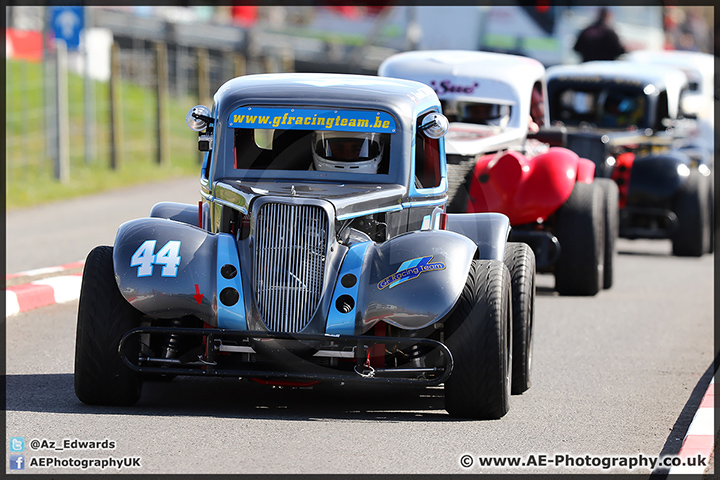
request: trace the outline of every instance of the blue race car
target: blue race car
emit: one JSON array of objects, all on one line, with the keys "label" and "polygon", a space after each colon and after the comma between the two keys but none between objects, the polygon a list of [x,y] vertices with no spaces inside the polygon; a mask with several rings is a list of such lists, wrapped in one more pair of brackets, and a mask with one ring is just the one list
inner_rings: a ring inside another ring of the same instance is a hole
[{"label": "blue race car", "polygon": [[76,350],[75,387],[78,398],[87,404],[134,404],[140,397],[143,380],[187,375],[240,377],[287,385],[306,385],[321,381],[403,385],[444,385],[446,408],[454,417],[499,418],[508,411],[510,394],[524,392],[530,385],[535,270],[533,253],[526,244],[507,242],[510,226],[504,214],[445,214],[447,179],[443,136],[449,127],[433,89],[417,82],[374,77],[324,74],[270,74],[245,76],[228,81],[216,93],[212,109],[199,105],[188,112],[188,125],[198,132],[198,146],[205,154],[200,175],[200,206],[165,202],[153,206],[150,216],[120,225],[114,245],[97,247],[87,257],[79,306]]}]

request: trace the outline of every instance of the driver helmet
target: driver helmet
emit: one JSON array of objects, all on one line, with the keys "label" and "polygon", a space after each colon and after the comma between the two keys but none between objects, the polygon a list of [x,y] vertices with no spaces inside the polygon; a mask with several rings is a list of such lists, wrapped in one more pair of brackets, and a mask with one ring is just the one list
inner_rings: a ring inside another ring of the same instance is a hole
[{"label": "driver helmet", "polygon": [[313,133],[313,160],[315,171],[338,171],[376,174],[383,154],[383,145],[379,133],[351,132],[317,131]]}]

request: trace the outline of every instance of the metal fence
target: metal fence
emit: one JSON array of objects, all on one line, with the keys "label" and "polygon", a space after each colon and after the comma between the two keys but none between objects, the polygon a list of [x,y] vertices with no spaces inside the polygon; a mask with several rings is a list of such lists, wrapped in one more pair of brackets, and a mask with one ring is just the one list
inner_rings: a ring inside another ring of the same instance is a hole
[{"label": "metal fence", "polygon": [[[57,180],[66,181],[74,172],[84,168],[122,169],[124,165],[142,161],[166,164],[197,162],[200,158],[194,137],[185,124],[185,114],[194,104],[211,104],[213,94],[220,85],[231,78],[249,73],[292,71],[295,63],[289,49],[280,47],[269,51],[257,51],[251,56],[247,56],[248,44],[239,49],[231,40],[242,31],[234,29],[234,36],[224,35],[225,44],[213,41],[207,30],[209,26],[194,27],[189,34],[189,26],[171,27],[167,25],[159,31],[149,27],[150,34],[142,35],[141,25],[134,24],[135,31],[123,32],[121,27],[115,30],[109,59],[110,75],[107,81],[91,79],[83,65],[87,58],[83,50],[67,52],[61,41],[47,46],[32,59],[8,59],[6,66],[6,176],[9,182],[53,175]],[[95,18],[96,25],[103,19]],[[181,38],[186,42],[172,41]]]}]

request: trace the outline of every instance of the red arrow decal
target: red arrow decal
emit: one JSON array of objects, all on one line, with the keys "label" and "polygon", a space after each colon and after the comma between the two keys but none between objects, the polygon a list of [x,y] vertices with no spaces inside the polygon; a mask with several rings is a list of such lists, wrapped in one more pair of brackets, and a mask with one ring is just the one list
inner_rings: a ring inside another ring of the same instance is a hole
[{"label": "red arrow decal", "polygon": [[195,284],[195,289],[196,293],[197,294],[193,295],[199,306],[200,305],[202,300],[203,296],[199,291],[199,284]]}]

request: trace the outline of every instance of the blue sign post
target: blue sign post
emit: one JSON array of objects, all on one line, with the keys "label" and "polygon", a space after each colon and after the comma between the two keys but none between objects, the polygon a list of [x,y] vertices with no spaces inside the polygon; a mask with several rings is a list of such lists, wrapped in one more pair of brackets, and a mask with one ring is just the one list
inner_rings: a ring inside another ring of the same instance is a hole
[{"label": "blue sign post", "polygon": [[84,27],[84,11],[82,6],[56,6],[52,7],[52,27],[55,39],[61,39],[65,41],[68,50],[78,50],[80,42],[80,34]]}]

